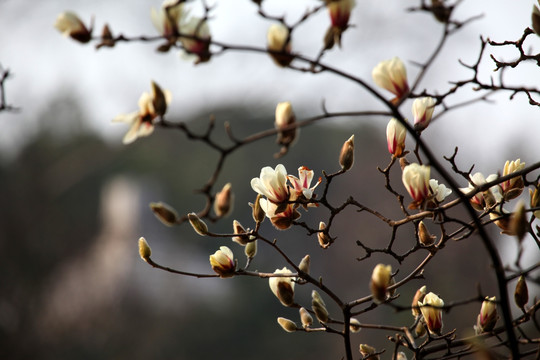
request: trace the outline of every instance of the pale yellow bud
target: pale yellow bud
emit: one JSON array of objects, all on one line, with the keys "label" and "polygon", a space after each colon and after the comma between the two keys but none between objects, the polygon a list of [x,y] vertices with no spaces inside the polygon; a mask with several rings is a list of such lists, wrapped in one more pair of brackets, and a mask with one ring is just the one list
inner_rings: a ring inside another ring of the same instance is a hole
[{"label": "pale yellow bud", "polygon": [[312,309],[320,323],[327,323],[329,319],[329,315],[324,302],[317,291],[313,289],[312,294]]},{"label": "pale yellow bud", "polygon": [[299,267],[299,269],[307,274],[309,274],[310,268],[310,256],[308,255],[306,255],[301,261],[298,267]]},{"label": "pale yellow bud", "polygon": [[351,318],[349,328],[352,333],[358,333],[361,329],[361,323],[355,318]]},{"label": "pale yellow bud", "polygon": [[276,106],[275,113],[275,127],[278,131],[278,137],[277,142],[282,145],[286,146],[290,144],[296,139],[297,133],[297,128],[285,130],[286,128],[295,123],[295,115],[290,102],[281,102]]},{"label": "pale yellow bud", "polygon": [[301,320],[303,328],[307,328],[311,326],[313,322],[313,318],[309,312],[303,307],[302,306],[299,310]]},{"label": "pale yellow bud", "polygon": [[391,276],[392,269],[390,265],[378,264],[374,269],[372,275],[370,286],[371,291],[373,296],[373,300],[375,303],[379,303],[383,302],[386,298],[387,294],[387,289],[390,284]]},{"label": "pale yellow bud", "polygon": [[354,135],[352,135],[343,145],[340,154],[339,158],[339,162],[341,166],[343,171],[347,171],[352,168],[354,161]]},{"label": "pale yellow bud", "polygon": [[268,50],[275,52],[280,52],[283,54],[273,53],[270,54],[276,64],[283,67],[289,65],[294,58],[290,55],[291,48],[289,35],[289,29],[285,26],[280,23],[271,25],[267,33],[267,46]]},{"label": "pale yellow bud", "polygon": [[189,221],[193,228],[199,235],[203,236],[208,234],[208,228],[206,224],[194,213],[189,213],[188,216]]},{"label": "pale yellow bud", "polygon": [[431,292],[424,296],[423,302],[418,302],[418,306],[419,306],[425,322],[430,333],[440,335],[442,330],[443,325],[442,316],[442,308],[444,304],[443,300],[433,293]]},{"label": "pale yellow bud", "polygon": [[248,242],[244,250],[247,257],[251,259],[255,257],[257,252],[257,240],[253,240],[255,241]]},{"label": "pale yellow bud", "polygon": [[373,347],[366,344],[360,344],[359,346],[359,350],[363,357],[367,360],[378,360],[380,359],[379,355],[375,355],[376,349]]},{"label": "pale yellow bud", "polygon": [[178,215],[175,209],[168,205],[162,202],[158,202],[154,203],[150,203],[150,207],[157,219],[161,221],[164,224],[168,226],[172,226],[176,225],[178,219]]},{"label": "pale yellow bud", "polygon": [[282,328],[287,332],[293,332],[297,330],[297,328],[296,324],[292,321],[288,319],[282,317],[278,317],[277,320],[277,321]]},{"label": "pale yellow bud", "polygon": [[212,269],[222,278],[232,277],[236,270],[236,265],[234,260],[234,256],[232,252],[229,248],[225,246],[221,246],[213,255],[210,255],[209,259]]},{"label": "pale yellow bud", "polygon": [[151,249],[149,245],[144,237],[140,237],[138,241],[139,251],[140,256],[143,260],[147,262],[150,258],[151,254]]}]

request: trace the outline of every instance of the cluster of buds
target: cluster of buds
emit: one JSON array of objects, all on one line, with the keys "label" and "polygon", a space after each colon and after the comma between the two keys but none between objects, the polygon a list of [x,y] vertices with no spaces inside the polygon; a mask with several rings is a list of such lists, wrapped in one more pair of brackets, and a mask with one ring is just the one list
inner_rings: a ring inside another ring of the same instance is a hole
[{"label": "cluster of buds", "polygon": [[380,62],[372,71],[372,77],[375,83],[380,87],[389,91],[395,95],[393,102],[399,102],[409,94],[409,87],[407,79],[407,75],[405,67],[402,61],[397,57],[392,58],[392,59]]},{"label": "cluster of buds", "polygon": [[327,31],[324,39],[325,49],[330,49],[336,44],[341,47],[341,38],[342,34],[349,26],[349,21],[351,12],[355,5],[355,0],[325,0],[326,5],[331,21],[331,25]]},{"label": "cluster of buds", "polygon": [[277,65],[282,67],[286,67],[292,62],[293,58],[291,54],[291,47],[290,30],[286,26],[281,23],[271,25],[267,33],[267,48],[270,52],[269,53],[272,58]]},{"label": "cluster of buds", "polygon": [[374,303],[381,303],[385,301],[389,294],[387,288],[391,285],[392,281],[392,270],[391,265],[377,264],[374,269],[372,275],[370,283],[370,287]]},{"label": "cluster of buds", "polygon": [[[287,306],[292,306],[294,303],[294,287],[295,283],[292,277],[279,276],[269,277],[269,284],[270,288],[274,295],[278,298],[282,305]],[[292,274],[290,270],[286,266],[281,269],[275,269],[274,274]]]},{"label": "cluster of buds", "polygon": [[130,124],[130,128],[123,138],[123,144],[129,144],[133,142],[138,138],[151,135],[154,130],[154,122],[157,118],[161,117],[166,113],[167,107],[171,100],[171,93],[167,90],[162,90],[159,85],[152,81],[151,84],[152,89],[151,93],[144,92],[141,96],[138,102],[139,110],[128,114],[123,114],[116,116],[113,120],[113,122],[124,122]]},{"label": "cluster of buds", "polygon": [[433,293],[431,292],[424,296],[423,301],[418,301],[417,305],[418,305],[423,316],[424,321],[427,327],[429,332],[436,335],[441,335],[443,325],[442,318],[442,308],[444,304],[443,300]]},{"label": "cluster of buds", "polygon": [[[260,177],[251,179],[251,186],[255,192],[267,198],[259,198],[257,202],[266,215],[277,229],[284,230],[290,227],[294,221],[300,217],[300,213],[296,210],[301,202],[306,208],[313,196],[313,192],[316,187],[321,182],[321,178],[312,188],[311,183],[314,175],[313,171],[303,166],[298,169],[299,176],[287,175],[287,171],[283,165],[279,163],[274,170],[270,167],[265,167],[261,170]],[[254,213],[257,206],[256,203],[254,206]],[[290,185],[286,184],[289,180]]]}]

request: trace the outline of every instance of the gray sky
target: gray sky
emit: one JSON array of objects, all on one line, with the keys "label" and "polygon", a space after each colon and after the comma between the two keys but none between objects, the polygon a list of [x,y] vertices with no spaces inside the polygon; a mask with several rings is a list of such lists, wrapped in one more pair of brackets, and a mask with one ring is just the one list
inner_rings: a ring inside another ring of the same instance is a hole
[{"label": "gray sky", "polygon": [[[52,26],[58,14],[65,10],[72,10],[88,23],[93,14],[97,34],[106,21],[114,33],[122,32],[126,35],[156,35],[150,19],[150,7],[160,7],[161,1],[128,1],[104,1],[62,0],[54,1],[2,0],[0,6],[0,63],[16,75],[6,85],[8,101],[23,110],[18,114],[0,113],[3,129],[0,135],[0,152],[11,155],[37,127],[29,120],[47,106],[51,98],[64,92],[72,93],[81,98],[92,128],[112,142],[119,142],[127,126],[109,123],[115,115],[136,110],[138,98],[143,91],[149,91],[151,78],[173,93],[173,103],[169,112],[169,118],[180,119],[202,110],[209,113],[223,104],[273,104],[288,100],[306,116],[320,113],[320,103],[323,98],[331,111],[381,108],[366,92],[355,84],[328,74],[315,75],[280,69],[265,55],[229,52],[197,67],[180,56],[176,50],[163,55],[154,51],[157,43],[139,43],[119,44],[116,48],[95,51],[93,45],[82,45],[61,36]],[[406,62],[409,78],[415,78],[417,70],[410,61],[423,61],[436,45],[442,31],[441,26],[425,13],[407,14],[404,9],[417,3],[411,0],[405,1],[362,0],[358,2],[350,21],[357,26],[345,32],[342,50],[334,49],[323,60],[371,82],[371,70],[379,61],[398,56]],[[520,144],[536,144],[540,130],[539,109],[529,106],[524,96],[518,95],[513,103],[506,100],[510,94],[502,93],[492,97],[498,104],[479,104],[452,112],[431,125],[424,135],[438,145],[441,154],[449,155],[456,144],[465,153],[474,153],[479,170],[488,158],[498,164],[506,160],[504,152],[498,156],[494,154]],[[462,19],[478,14],[484,14],[483,18],[473,23],[451,38],[443,54],[426,77],[422,86],[444,92],[448,87],[448,81],[466,78],[470,74],[457,63],[457,58],[472,64],[478,53],[480,35],[498,40],[519,38],[524,28],[530,25],[530,13],[534,1],[466,0],[457,8],[456,17]],[[217,1],[210,27],[214,39],[224,42],[264,46],[269,21],[260,18],[256,13],[256,7],[248,0]],[[314,57],[328,23],[328,15],[323,11],[305,24],[293,37],[293,50]],[[287,8],[287,20],[294,22],[307,6],[315,6],[319,1],[264,0],[265,8],[270,13],[281,16]],[[508,84],[540,84],[540,73],[534,64],[507,71]],[[486,58],[481,78],[488,79],[492,74],[493,63]],[[529,45],[533,51],[540,48],[540,37],[530,37]],[[521,158],[532,160],[539,157],[540,152],[537,147]],[[475,95],[468,91],[449,102],[462,100]],[[496,50],[507,59],[512,59],[513,52]],[[404,104],[404,113],[410,117],[410,102]],[[382,138],[387,120],[381,119]],[[274,114],[268,113],[270,123]]]}]

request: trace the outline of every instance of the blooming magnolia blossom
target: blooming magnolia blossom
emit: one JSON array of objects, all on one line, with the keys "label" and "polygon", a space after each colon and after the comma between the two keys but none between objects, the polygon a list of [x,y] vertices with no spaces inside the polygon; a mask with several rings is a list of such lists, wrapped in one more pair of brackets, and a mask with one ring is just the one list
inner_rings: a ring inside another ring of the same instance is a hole
[{"label": "blooming magnolia blossom", "polygon": [[123,139],[123,144],[129,144],[135,141],[137,138],[151,135],[154,129],[153,123],[156,118],[163,115],[166,111],[167,106],[171,100],[171,93],[167,90],[163,90],[154,82],[152,82],[152,93],[150,94],[146,92],[143,93],[138,101],[139,111],[134,112],[127,114],[122,114],[115,117],[112,121],[115,122],[124,122],[130,124],[130,128]]},{"label": "blooming magnolia blossom", "polygon": [[332,26],[337,28],[341,30],[345,30],[348,26],[348,24],[352,8],[354,8],[355,4],[355,0],[326,0],[326,6],[328,10],[331,20]]},{"label": "blooming magnolia blossom", "polygon": [[389,122],[387,126],[386,132],[388,149],[389,153],[396,157],[399,157],[403,155],[403,151],[405,147],[405,140],[407,132],[405,126],[396,119],[392,118]]},{"label": "blooming magnolia blossom", "polygon": [[[294,288],[295,284],[292,277],[269,277],[269,284],[270,288],[273,293],[280,301],[284,306],[291,306],[294,302]],[[273,274],[293,274],[286,266],[281,269],[276,269]]]},{"label": "blooming magnolia blossom", "polygon": [[265,199],[260,199],[260,205],[266,215],[271,221],[274,226],[275,227],[280,230],[285,230],[289,228],[294,220],[298,219],[301,215],[297,210],[299,204],[292,204],[278,205],[272,202]]},{"label": "blooming magnolia blossom", "polygon": [[418,305],[423,316],[426,324],[430,333],[440,335],[442,330],[443,325],[442,318],[442,308],[444,305],[444,301],[431,291],[430,293],[426,294],[422,302],[418,301]]},{"label": "blooming magnolia blossom", "polygon": [[291,175],[287,175],[288,179],[292,185],[293,189],[296,193],[296,197],[304,196],[308,200],[312,198],[314,189],[321,183],[322,179],[321,180],[320,176],[317,182],[313,187],[310,187],[314,174],[314,171],[304,166],[298,167],[299,179],[295,176]]},{"label": "blooming magnolia blossom", "polygon": [[159,9],[151,8],[151,19],[154,26],[159,32],[159,33],[165,37],[173,37],[177,36],[187,13],[184,9],[184,4],[180,3],[176,0],[165,0]]},{"label": "blooming magnolia blossom", "polygon": [[199,18],[193,17],[181,27],[181,33],[191,37],[180,37],[180,41],[184,49],[189,54],[197,55],[197,59],[196,63],[206,62],[210,60],[211,54],[209,50],[211,36],[210,33],[210,29],[206,20]]},{"label": "blooming magnolia blossom", "polygon": [[380,62],[372,71],[372,77],[374,81],[378,86],[392,92],[399,99],[405,96],[409,92],[409,88],[407,80],[407,75],[405,67],[402,61],[397,57],[392,58],[392,59]]},{"label": "blooming magnolia blossom", "polygon": [[414,119],[414,126],[415,130],[420,131],[424,130],[430,123],[436,102],[434,98],[428,97],[424,97],[415,99],[412,106],[412,111]]},{"label": "blooming magnolia blossom", "polygon": [[267,49],[276,52],[283,52],[288,53],[283,55],[281,54],[270,54],[276,64],[280,66],[285,66],[289,65],[293,58],[287,54],[291,52],[291,47],[289,35],[289,29],[283,24],[280,23],[271,25],[267,33]]},{"label": "blooming magnolia blossom", "polygon": [[[251,181],[251,186],[254,191],[266,197],[271,203],[278,204],[287,201],[289,198],[289,189],[286,183],[287,181],[287,173],[285,168],[282,164],[278,164],[274,170],[270,167],[264,167],[261,171],[259,178],[253,178]],[[262,208],[266,211],[266,209]]]},{"label": "blooming magnolia blossom", "polygon": [[[524,186],[523,180],[522,176],[517,176],[501,183],[500,187],[506,200],[510,200],[515,198],[520,195],[523,190]],[[503,171],[503,176],[505,176],[521,170],[525,167],[525,163],[520,161],[520,159],[513,161],[506,161]]]},{"label": "blooming magnolia blossom", "polygon": [[[477,193],[470,198],[470,202],[473,207],[478,211],[482,211],[485,209],[486,205],[485,197],[489,196],[495,201],[493,202],[498,202],[502,200],[502,195],[500,192],[500,187],[497,185],[491,187],[485,195],[481,192]],[[464,194],[468,194],[475,191],[475,186],[480,186],[486,183],[497,179],[497,174],[490,174],[486,179],[483,174],[478,172],[471,176],[471,183],[465,188],[459,188]]]},{"label": "blooming magnolia blossom", "polygon": [[437,180],[433,179],[430,179],[429,182],[431,192],[436,200],[440,203],[440,202],[444,201],[445,198],[452,193],[452,190],[448,188],[443,184],[439,184]]},{"label": "blooming magnolia blossom", "polygon": [[91,29],[89,30],[75,13],[68,11],[59,14],[55,22],[54,27],[64,35],[82,43],[88,43],[91,39]]},{"label": "blooming magnolia blossom", "polygon": [[225,246],[221,246],[213,255],[210,255],[209,260],[212,268],[221,278],[232,277],[234,274],[236,266],[235,267],[234,256],[232,252],[229,248]]},{"label": "blooming magnolia blossom", "polygon": [[430,166],[420,165],[416,163],[411,163],[413,164],[408,165],[403,169],[402,180],[405,187],[409,193],[413,200],[412,208],[416,208],[420,206],[429,195]]}]

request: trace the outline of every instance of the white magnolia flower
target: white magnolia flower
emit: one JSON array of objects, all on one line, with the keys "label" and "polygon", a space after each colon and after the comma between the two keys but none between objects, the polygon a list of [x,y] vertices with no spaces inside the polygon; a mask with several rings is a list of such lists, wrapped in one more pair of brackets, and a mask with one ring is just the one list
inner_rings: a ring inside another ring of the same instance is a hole
[{"label": "white magnolia flower", "polygon": [[431,191],[435,198],[439,203],[443,201],[446,197],[452,193],[452,190],[448,188],[443,184],[439,184],[437,180],[433,179],[429,179],[429,186],[430,184]]},{"label": "white magnolia flower", "polygon": [[303,195],[307,200],[311,199],[314,189],[322,182],[320,177],[318,181],[312,188],[310,185],[314,175],[314,171],[304,166],[298,168],[299,178],[295,176],[291,175],[286,175],[292,185],[294,190],[298,196]]},{"label": "white magnolia flower", "polygon": [[289,200],[289,190],[286,184],[287,180],[287,173],[285,168],[282,164],[278,164],[274,170],[270,167],[264,167],[261,171],[259,178],[253,178],[251,181],[251,185],[254,191],[266,197],[270,201],[276,204]]}]

